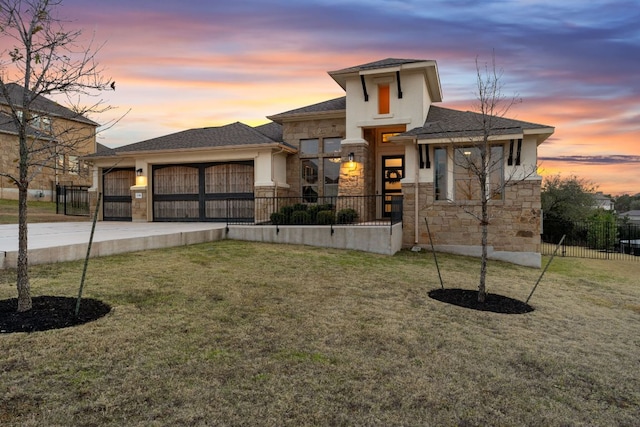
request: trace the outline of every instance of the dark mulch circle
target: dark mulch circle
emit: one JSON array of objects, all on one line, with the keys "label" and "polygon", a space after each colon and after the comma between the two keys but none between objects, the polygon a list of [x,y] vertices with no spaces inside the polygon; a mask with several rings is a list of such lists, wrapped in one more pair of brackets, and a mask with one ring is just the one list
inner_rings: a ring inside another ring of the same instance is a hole
[{"label": "dark mulch circle", "polygon": [[486,298],[484,303],[478,302],[478,290],[452,289],[437,289],[429,292],[429,297],[439,301],[462,307],[476,310],[507,314],[522,314],[534,311],[533,307],[521,301],[507,297],[495,294],[487,293]]},{"label": "dark mulch circle", "polygon": [[78,317],[74,316],[77,298],[53,296],[39,296],[32,299],[33,308],[26,312],[17,313],[17,298],[0,300],[0,334],[20,332],[33,332],[64,328],[79,325],[99,319],[109,313],[111,309],[109,305],[95,299],[87,298],[82,298]]}]

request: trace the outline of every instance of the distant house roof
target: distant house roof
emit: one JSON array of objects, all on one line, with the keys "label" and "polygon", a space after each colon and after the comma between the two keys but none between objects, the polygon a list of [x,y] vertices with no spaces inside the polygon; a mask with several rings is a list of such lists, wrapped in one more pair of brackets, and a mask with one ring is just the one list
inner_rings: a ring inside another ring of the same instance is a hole
[{"label": "distant house roof", "polygon": [[[50,116],[55,116],[75,121],[94,126],[98,126],[99,124],[74,111],[55,102],[43,96],[37,95],[33,100],[29,108],[31,111],[44,113]],[[25,89],[21,86],[14,83],[10,83],[5,85],[8,93],[9,99],[14,106],[22,106],[22,99]],[[0,104],[9,105],[9,102],[0,90]]]},{"label": "distant house roof", "polygon": [[[478,137],[483,135],[482,114],[474,112],[454,110],[433,105],[429,107],[429,112],[423,127],[414,128],[400,135],[403,136],[415,136],[422,140],[437,139],[453,139]],[[500,117],[493,116],[493,122],[491,126],[491,135],[506,135],[518,133],[522,134],[526,130],[539,130],[541,133],[549,135],[553,133],[554,128],[549,126],[528,122]]]},{"label": "distant house roof", "polygon": [[277,123],[281,123],[287,119],[292,118],[300,119],[302,116],[333,115],[344,115],[346,112],[346,96],[341,97],[303,107],[291,110],[267,117]]},{"label": "distant house roof", "polygon": [[270,123],[255,128],[239,122],[222,126],[191,129],[111,149],[102,145],[98,147],[97,152],[86,157],[105,157],[146,152],[183,150],[209,148],[215,148],[269,145],[275,146],[277,145],[289,147],[294,152],[295,148],[282,142],[282,132],[280,124]]}]

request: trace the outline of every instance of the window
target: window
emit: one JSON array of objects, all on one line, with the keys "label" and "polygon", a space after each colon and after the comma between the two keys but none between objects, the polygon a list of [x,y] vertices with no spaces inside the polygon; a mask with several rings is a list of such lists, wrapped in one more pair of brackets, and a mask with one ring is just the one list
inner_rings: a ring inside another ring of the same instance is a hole
[{"label": "window", "polygon": [[69,174],[76,175],[79,173],[79,161],[78,156],[69,155],[68,158],[68,170]]},{"label": "window", "polygon": [[382,139],[382,143],[389,143],[389,139],[397,135],[399,135],[399,132],[383,132],[381,135]]},{"label": "window", "polygon": [[300,142],[300,154],[302,155],[319,154],[319,139],[301,139]]},{"label": "window", "polygon": [[[460,201],[465,200],[481,200],[480,184],[478,175],[482,170],[482,161],[479,147],[467,147],[455,149],[454,158],[455,199]],[[504,175],[503,166],[503,146],[491,146],[486,168],[487,176],[486,191],[489,198],[496,200],[500,200],[502,196],[503,179]]]},{"label": "window", "polygon": [[304,203],[316,203],[319,197],[328,197],[337,196],[341,160],[340,156],[341,150],[341,137],[330,137],[319,139],[304,139],[300,140],[301,173],[301,191]]},{"label": "window", "polygon": [[304,202],[313,203],[317,201],[318,193],[318,158],[312,159],[302,159],[302,193]]},{"label": "window", "polygon": [[323,152],[328,154],[332,153],[336,153],[339,155],[341,151],[341,142],[342,138],[324,138],[323,141]]},{"label": "window", "polygon": [[389,84],[378,84],[378,114],[390,114],[390,88]]},{"label": "window", "polygon": [[66,172],[66,167],[65,169],[66,164],[65,159],[65,155],[63,154],[58,154],[57,157],[57,165],[56,167],[59,172],[64,173]]},{"label": "window", "polygon": [[324,182],[323,197],[334,197],[338,195],[338,186],[340,170],[341,158],[339,157],[335,157],[331,158],[324,158],[323,168]]},{"label": "window", "polygon": [[435,166],[434,170],[435,196],[435,200],[447,200],[447,152],[446,148],[434,148],[434,160]]}]

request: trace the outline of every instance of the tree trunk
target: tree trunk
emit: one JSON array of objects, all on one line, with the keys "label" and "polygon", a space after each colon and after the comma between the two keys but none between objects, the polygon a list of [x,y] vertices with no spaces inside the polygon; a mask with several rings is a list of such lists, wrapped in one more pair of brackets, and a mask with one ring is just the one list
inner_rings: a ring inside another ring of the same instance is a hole
[{"label": "tree trunk", "polygon": [[484,303],[486,298],[486,284],[487,262],[488,226],[488,219],[486,214],[487,206],[483,203],[482,221],[481,230],[481,243],[482,249],[481,260],[480,281],[478,289],[478,302]]},{"label": "tree trunk", "polygon": [[488,134],[484,138],[484,143],[481,149],[481,154],[482,168],[479,175],[480,181],[481,213],[481,246],[482,248],[481,261],[480,280],[478,288],[478,302],[484,303],[486,298],[486,284],[487,262],[488,226],[489,222],[488,207],[487,177],[491,160],[490,149],[488,142]]},{"label": "tree trunk", "polygon": [[17,264],[17,281],[18,301],[17,312],[29,311],[32,307],[32,302],[30,290],[30,284],[28,270],[28,248],[27,239],[28,235],[27,220],[27,195],[28,197],[27,187],[21,184],[19,187],[19,206],[18,219],[19,237],[18,235],[19,244]]}]

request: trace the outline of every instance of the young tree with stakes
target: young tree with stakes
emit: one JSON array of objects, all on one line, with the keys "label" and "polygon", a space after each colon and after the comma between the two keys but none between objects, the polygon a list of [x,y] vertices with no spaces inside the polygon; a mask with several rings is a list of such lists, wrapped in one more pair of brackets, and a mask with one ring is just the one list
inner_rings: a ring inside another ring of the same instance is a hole
[{"label": "young tree with stakes", "polygon": [[[53,126],[41,133],[34,124],[42,112],[38,107],[47,96],[64,95],[69,102],[69,108],[78,119],[92,113],[104,112],[112,108],[104,105],[103,100],[85,103],[86,96],[97,96],[101,91],[114,89],[114,82],[102,77],[103,70],[97,64],[96,55],[100,48],[94,49],[90,40],[87,47],[82,47],[82,30],[65,30],[64,21],[57,15],[61,0],[0,0],[0,39],[3,47],[0,53],[0,98],[8,107],[8,114],[18,136],[19,151],[17,173],[10,171],[0,171],[0,175],[5,176],[17,186],[19,210],[18,216],[19,240],[17,271],[18,312],[29,311],[32,306],[28,268],[27,213],[27,201],[29,185],[44,168],[54,168],[57,157],[64,153],[72,154],[90,139],[95,138],[95,133],[88,134],[70,126],[59,127]],[[16,86],[22,89],[16,97]]]},{"label": "young tree with stakes", "polygon": [[526,169],[523,165],[512,169],[508,176],[504,176],[504,153],[493,141],[495,137],[510,131],[504,127],[504,117],[514,104],[521,101],[517,96],[509,98],[502,93],[502,72],[496,69],[495,57],[490,64],[480,65],[476,58],[477,84],[476,102],[474,106],[475,133],[474,137],[451,140],[453,146],[452,153],[454,166],[463,171],[461,179],[457,181],[456,190],[457,194],[455,203],[478,222],[481,232],[481,265],[478,289],[478,301],[482,303],[486,298],[486,281],[488,254],[488,233],[492,218],[490,210],[492,200],[502,197],[506,188],[518,184],[536,174],[536,166]]}]

